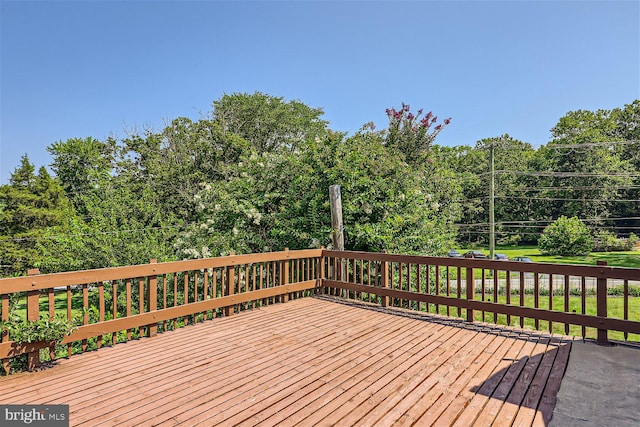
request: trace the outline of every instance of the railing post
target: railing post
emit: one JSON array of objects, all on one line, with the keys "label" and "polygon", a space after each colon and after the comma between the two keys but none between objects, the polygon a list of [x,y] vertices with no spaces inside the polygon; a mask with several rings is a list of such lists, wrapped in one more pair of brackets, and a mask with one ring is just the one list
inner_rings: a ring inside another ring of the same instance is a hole
[{"label": "railing post", "polygon": [[[27,291],[27,320],[31,322],[39,320],[39,293],[38,289],[33,291]],[[31,371],[40,367],[39,349],[31,352],[27,353],[27,369]],[[30,276],[40,275],[39,269],[31,269],[26,273]],[[34,281],[33,285],[35,285]]]},{"label": "railing post", "polygon": [[[150,277],[149,275],[147,294],[146,296],[148,301],[148,311],[152,312],[157,310],[157,281],[156,268],[153,269],[153,273]],[[157,323],[154,323],[147,328],[147,337],[153,337],[157,335]],[[157,259],[151,259],[149,264],[157,264]]]},{"label": "railing post", "polygon": [[[289,284],[289,271],[290,267],[289,254],[289,248],[285,248],[285,259],[282,264],[284,270],[282,275],[281,276],[281,281],[282,285],[286,285]],[[289,297],[288,293],[284,293],[282,297],[283,301],[284,302],[288,302]]]},{"label": "railing post", "polygon": [[320,287],[319,294],[327,294],[326,289],[327,289],[324,285],[324,281],[326,278],[326,258],[324,254],[325,248],[324,245],[321,249],[322,253],[318,260],[317,273],[319,281],[318,287]]},{"label": "railing post", "polygon": [[[383,261],[381,265],[382,284],[382,288],[388,288],[389,286],[389,268],[388,261]],[[381,303],[382,307],[387,307],[389,303],[389,297],[385,295],[381,295]],[[384,254],[387,251],[383,251]]]},{"label": "railing post", "polygon": [[[0,295],[1,303],[1,315],[0,320],[5,321],[9,319],[8,313],[9,309],[9,294]],[[9,338],[7,328],[0,328],[0,343],[8,342]],[[6,375],[8,375],[10,371],[10,363],[9,359],[0,359],[0,361],[4,370]]]},{"label": "railing post", "polygon": [[[474,299],[475,290],[475,286],[474,271],[473,267],[466,267],[466,299],[470,301]],[[467,307],[466,312],[466,322],[474,322],[474,310]],[[471,258],[469,255],[467,258]]]},{"label": "railing post", "polygon": [[[597,277],[597,288],[596,292],[597,300],[597,316],[606,318],[608,314],[607,309],[607,277]],[[597,344],[608,344],[608,333],[607,329],[597,329]],[[607,266],[607,261],[597,261],[597,266]]]},{"label": "railing post", "polygon": [[[231,265],[226,267],[226,275],[225,292],[225,296],[230,296],[234,295],[235,291],[234,287],[235,283],[235,269],[233,265]],[[230,305],[232,306],[225,307],[225,316],[230,316],[234,314],[235,309],[235,305]],[[234,256],[236,252],[231,251],[229,255]]]}]

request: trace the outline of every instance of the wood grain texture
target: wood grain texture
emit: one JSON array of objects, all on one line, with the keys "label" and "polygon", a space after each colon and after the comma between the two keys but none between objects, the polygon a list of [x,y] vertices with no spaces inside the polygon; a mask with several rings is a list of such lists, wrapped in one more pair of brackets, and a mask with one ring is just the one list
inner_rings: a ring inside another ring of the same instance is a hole
[{"label": "wood grain texture", "polygon": [[72,426],[115,425],[136,426],[159,425],[301,425],[490,425],[496,421],[531,426],[535,420],[548,422],[567,361],[571,341],[564,338],[482,323],[469,324],[459,320],[359,302],[345,302],[332,296],[297,299],[195,324],[185,328],[59,360],[52,368],[0,379],[0,395],[4,404],[70,404],[70,422]]}]

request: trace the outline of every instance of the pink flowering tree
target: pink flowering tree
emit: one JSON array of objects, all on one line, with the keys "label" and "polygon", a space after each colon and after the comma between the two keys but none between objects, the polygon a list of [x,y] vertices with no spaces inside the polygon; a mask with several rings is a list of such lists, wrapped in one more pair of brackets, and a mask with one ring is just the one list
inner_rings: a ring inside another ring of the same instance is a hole
[{"label": "pink flowering tree", "polygon": [[438,119],[431,111],[424,115],[422,108],[414,115],[410,110],[410,106],[403,103],[400,111],[393,108],[385,110],[389,120],[389,126],[387,131],[386,142],[387,146],[394,148],[404,154],[408,163],[415,163],[427,152],[438,134],[451,122],[451,118],[447,118],[441,124],[437,124]]}]

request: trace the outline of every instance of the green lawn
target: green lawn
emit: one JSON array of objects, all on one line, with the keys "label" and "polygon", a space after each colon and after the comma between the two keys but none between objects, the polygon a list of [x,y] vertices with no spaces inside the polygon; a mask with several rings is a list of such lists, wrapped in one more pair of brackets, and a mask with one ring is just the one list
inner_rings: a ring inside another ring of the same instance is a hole
[{"label": "green lawn", "polygon": [[[510,259],[518,256],[525,257],[530,257],[533,261],[549,263],[566,264],[596,265],[597,261],[605,261],[611,266],[615,266],[636,268],[640,268],[640,251],[614,252],[593,252],[586,256],[554,256],[542,255],[536,246],[531,246],[515,247],[511,246],[505,247],[496,247],[495,252],[506,254]],[[474,248],[482,251],[488,255],[490,251],[486,248]],[[470,249],[458,249],[459,253],[463,253]]]},{"label": "green lawn", "polygon": [[[67,300],[66,291],[56,292],[54,298],[54,305],[55,315],[66,318],[67,312]],[[81,292],[72,292],[72,318],[82,318],[83,312],[83,297]],[[21,317],[26,317],[26,297],[22,297],[12,313]],[[41,295],[39,301],[39,310],[41,315],[48,313],[48,296]]]},{"label": "green lawn", "polygon": [[[624,319],[624,303],[622,297],[609,297],[607,301],[609,317]],[[628,319],[640,322],[640,297],[629,297]],[[508,323],[506,315],[499,314],[497,318],[497,324],[520,327],[520,317],[511,315]],[[582,313],[580,297],[570,296],[569,301],[569,312]],[[586,297],[586,311],[587,315],[596,315],[596,297]],[[553,296],[553,309],[564,312],[564,296]],[[615,331],[608,331],[608,337],[612,340],[625,341],[623,333]],[[552,323],[552,332],[558,334],[565,334],[565,325],[561,323]],[[582,336],[582,326],[569,325],[569,335]],[[549,309],[549,296],[539,296],[539,308]],[[534,296],[525,294],[524,307],[534,307]],[[535,330],[535,321],[531,319],[524,319],[524,328]],[[586,338],[596,338],[597,330],[593,328],[586,328]],[[549,331],[548,321],[539,321],[539,331]],[[494,314],[485,312],[484,321],[488,323],[494,323]],[[640,342],[640,335],[634,334],[628,334],[627,340],[636,342]],[[518,295],[511,295],[511,305],[519,305],[520,301]],[[439,305],[438,314],[447,315],[446,306]],[[477,311],[473,314],[477,321],[483,321],[482,312]],[[498,295],[498,303],[506,304],[506,295]],[[457,308],[450,307],[449,312],[450,316],[457,316]],[[435,305],[430,304],[429,312],[436,313]],[[476,294],[475,299],[482,300],[481,294]],[[493,301],[493,296],[487,296],[486,301]],[[462,308],[462,317],[467,316]]]}]

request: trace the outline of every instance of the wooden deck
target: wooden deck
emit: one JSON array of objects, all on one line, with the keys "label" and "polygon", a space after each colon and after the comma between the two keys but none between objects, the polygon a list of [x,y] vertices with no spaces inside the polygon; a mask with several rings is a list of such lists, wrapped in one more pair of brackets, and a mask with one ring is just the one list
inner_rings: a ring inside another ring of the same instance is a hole
[{"label": "wooden deck", "polygon": [[395,425],[548,425],[571,347],[570,339],[492,325],[473,323],[359,303],[341,303],[327,297],[300,299],[194,325],[174,331],[61,360],[52,368],[0,379],[0,399],[2,404],[69,404],[71,425],[187,425],[302,425],[386,426]]}]

